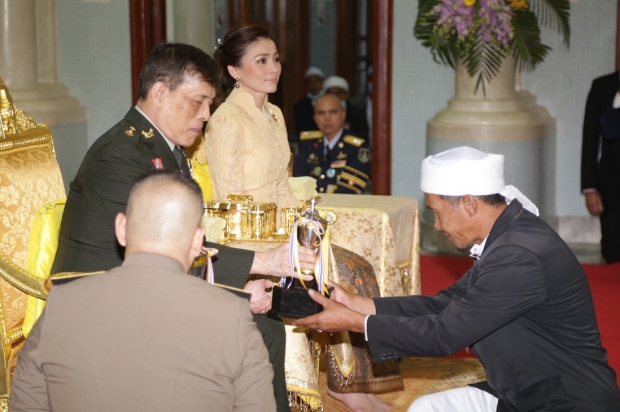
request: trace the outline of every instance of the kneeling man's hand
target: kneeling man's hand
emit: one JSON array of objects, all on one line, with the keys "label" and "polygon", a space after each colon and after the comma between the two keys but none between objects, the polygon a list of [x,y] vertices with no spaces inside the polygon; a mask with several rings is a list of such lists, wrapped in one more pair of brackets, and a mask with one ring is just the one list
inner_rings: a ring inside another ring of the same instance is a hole
[{"label": "kneeling man's hand", "polygon": [[351,331],[364,333],[364,325],[366,316],[358,312],[352,311],[342,304],[327,298],[317,291],[310,289],[309,292],[311,298],[323,306],[323,311],[315,315],[294,321],[292,325],[301,326],[305,326],[312,329],[316,329],[328,332]]}]

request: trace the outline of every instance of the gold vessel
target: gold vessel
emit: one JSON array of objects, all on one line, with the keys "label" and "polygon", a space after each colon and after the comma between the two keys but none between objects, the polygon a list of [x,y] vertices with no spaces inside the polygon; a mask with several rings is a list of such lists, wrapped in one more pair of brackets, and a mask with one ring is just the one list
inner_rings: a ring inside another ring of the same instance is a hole
[{"label": "gold vessel", "polygon": [[[224,236],[227,240],[240,241],[282,241],[288,239],[292,225],[300,210],[296,208],[284,208],[279,211],[275,203],[263,202],[254,202],[251,195],[229,195],[226,200],[213,200],[205,203],[205,215],[222,218],[226,223]],[[276,225],[278,213],[285,233],[277,233]]]}]

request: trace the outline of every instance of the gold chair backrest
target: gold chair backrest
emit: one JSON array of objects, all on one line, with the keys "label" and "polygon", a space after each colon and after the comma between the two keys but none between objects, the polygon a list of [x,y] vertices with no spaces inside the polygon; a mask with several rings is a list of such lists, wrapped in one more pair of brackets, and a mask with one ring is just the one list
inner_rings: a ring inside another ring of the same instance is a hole
[{"label": "gold chair backrest", "polygon": [[27,277],[28,247],[31,226],[37,211],[44,203],[66,197],[59,166],[55,156],[51,130],[45,124],[36,124],[33,119],[13,105],[12,96],[0,76],[0,255],[2,266],[0,266],[0,337],[2,341],[2,358],[0,362],[4,361],[4,368],[0,367],[0,412],[8,395],[11,367],[14,363],[17,346],[23,338],[21,334],[21,325],[25,316],[27,296],[37,294],[28,286],[33,281]]}]

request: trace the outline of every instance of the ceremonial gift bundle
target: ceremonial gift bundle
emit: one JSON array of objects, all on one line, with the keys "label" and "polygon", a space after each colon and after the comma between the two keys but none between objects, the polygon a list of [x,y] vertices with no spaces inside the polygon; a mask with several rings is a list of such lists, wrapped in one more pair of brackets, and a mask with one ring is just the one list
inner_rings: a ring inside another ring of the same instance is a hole
[{"label": "ceremonial gift bundle", "polygon": [[[308,294],[308,289],[312,289],[329,297],[327,284],[330,249],[329,232],[328,226],[335,221],[335,215],[329,211],[327,220],[315,208],[315,199],[312,199],[311,207],[296,219],[293,225],[290,236],[290,257],[291,271],[298,276],[283,278],[279,286],[273,286],[272,307],[268,313],[269,317],[276,319],[299,319],[315,314],[323,310],[322,306],[314,301]],[[309,270],[305,270],[300,267],[298,251],[298,246],[303,246],[313,250],[317,256],[315,267]],[[302,274],[311,274],[314,278],[310,281],[302,280]]]},{"label": "ceremonial gift bundle", "polygon": [[[260,202],[254,202],[251,195],[229,195],[226,200],[213,200],[205,203],[205,215],[211,217],[218,217],[223,219],[226,223],[224,231],[224,239],[228,240],[251,241],[283,241],[288,239],[293,223],[300,212],[301,208],[282,208],[278,211],[277,207],[274,203]],[[276,228],[279,221],[281,229]]]}]

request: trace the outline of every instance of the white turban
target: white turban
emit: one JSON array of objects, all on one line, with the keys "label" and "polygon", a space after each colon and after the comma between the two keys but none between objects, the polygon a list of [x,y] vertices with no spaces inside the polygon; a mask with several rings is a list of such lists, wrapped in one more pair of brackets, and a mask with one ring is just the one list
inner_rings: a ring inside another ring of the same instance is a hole
[{"label": "white turban", "polygon": [[348,82],[344,78],[337,76],[329,76],[325,81],[323,86],[324,90],[327,90],[332,87],[337,87],[342,89],[348,92],[349,90],[349,86]]},{"label": "white turban", "polygon": [[323,80],[325,77],[323,72],[320,68],[316,67],[309,67],[306,71],[304,77],[304,79],[306,79],[311,76],[314,75],[321,77]]},{"label": "white turban", "polygon": [[532,202],[515,187],[505,185],[503,172],[504,156],[497,154],[489,154],[470,147],[462,146],[445,151],[438,154],[429,156],[423,160],[421,172],[421,190],[426,193],[450,196],[462,196],[467,194],[477,196],[500,194],[506,197],[508,204],[516,198],[528,211],[538,215],[538,209]]}]

